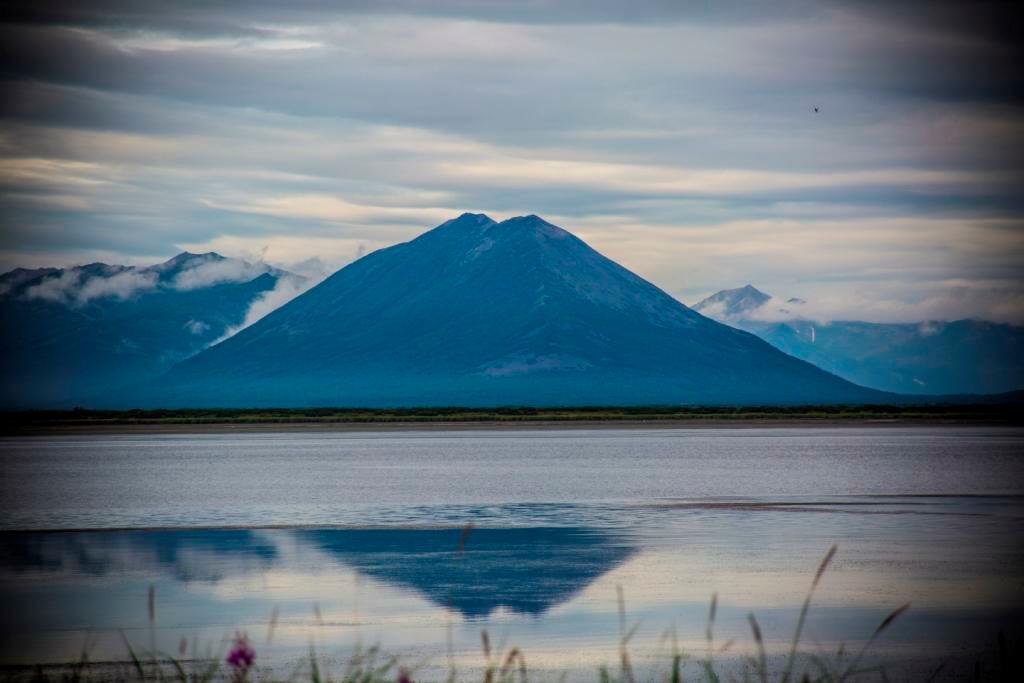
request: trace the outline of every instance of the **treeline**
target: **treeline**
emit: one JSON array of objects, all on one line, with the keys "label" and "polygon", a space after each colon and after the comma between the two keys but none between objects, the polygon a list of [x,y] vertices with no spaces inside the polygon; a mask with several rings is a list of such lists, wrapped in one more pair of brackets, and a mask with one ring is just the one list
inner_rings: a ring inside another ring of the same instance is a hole
[{"label": "treeline", "polygon": [[598,406],[546,408],[516,406],[480,409],[455,406],[371,409],[361,408],[202,409],[98,410],[78,408],[71,410],[32,410],[2,413],[0,419],[6,428],[85,425],[150,424],[312,423],[440,422],[611,421],[787,420],[935,420],[944,421],[1021,423],[1022,408],[1020,404],[976,405],[870,405],[726,407],[720,406],[652,406],[614,407]]}]

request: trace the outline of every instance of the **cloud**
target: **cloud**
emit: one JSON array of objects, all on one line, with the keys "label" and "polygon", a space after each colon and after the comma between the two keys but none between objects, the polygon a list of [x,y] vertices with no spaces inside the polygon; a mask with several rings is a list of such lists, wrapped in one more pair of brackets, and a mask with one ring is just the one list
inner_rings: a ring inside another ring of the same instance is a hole
[{"label": "cloud", "polygon": [[1024,80],[1008,4],[782,2],[759,8],[746,3],[631,3],[629,13],[613,2],[383,2],[209,3],[183,10],[156,3],[86,2],[21,8],[0,18],[1,133],[0,138],[0,259],[11,266],[85,262],[89,253],[124,264],[192,244],[236,254],[268,247],[275,262],[300,262],[316,256],[333,268],[366,251],[402,241],[467,209],[501,218],[535,212],[579,234],[602,251],[681,298],[750,281],[849,311],[853,301],[840,305],[836,287],[855,287],[867,318],[885,301],[957,312],[975,304],[975,315],[1009,315],[984,298],[952,296],[949,283],[994,288],[1012,302],[1024,287],[1024,202],[1021,198]]},{"label": "cloud", "polygon": [[321,282],[324,278],[303,278],[291,276],[285,276],[278,279],[273,289],[263,293],[252,301],[242,323],[225,331],[223,335],[210,345],[216,344],[236,334],[240,331],[257,322],[272,312]]},{"label": "cloud", "polygon": [[210,325],[200,320],[189,319],[184,326],[191,334],[199,336],[210,330]]},{"label": "cloud", "polygon": [[[320,256],[315,256],[296,263],[289,264],[283,267],[287,271],[306,278],[320,281],[326,278],[334,269],[327,265]],[[356,258],[361,257],[362,254],[358,254]],[[365,247],[363,251],[365,254]]]},{"label": "cloud", "polygon": [[419,208],[372,206],[357,204],[335,196],[319,194],[307,194],[254,199],[251,203],[234,205],[221,203],[215,200],[203,200],[211,208],[289,218],[310,219],[333,222],[370,223],[395,220],[412,222],[422,225],[438,224],[460,213],[456,207],[427,207]]},{"label": "cloud", "polygon": [[24,298],[31,299],[39,299],[54,302],[63,303],[77,299],[75,295],[81,286],[82,275],[78,268],[64,271],[55,277],[47,277],[41,282],[26,289]]},{"label": "cloud", "polygon": [[366,253],[415,236],[421,229],[405,225],[382,224],[377,226],[385,235],[394,235],[389,239],[365,241],[345,236],[344,232],[335,236],[276,235],[268,237],[256,236],[249,237],[223,236],[206,242],[183,244],[184,248],[196,252],[214,251],[220,253],[245,254],[261,253],[267,264],[314,280],[321,279]]},{"label": "cloud", "polygon": [[219,284],[234,282],[247,282],[271,270],[270,266],[262,262],[252,263],[239,259],[201,260],[195,265],[183,270],[175,276],[173,284],[175,289],[182,291],[204,288]]},{"label": "cloud", "polygon": [[726,314],[727,303],[723,301],[719,301],[710,303],[701,308],[699,313],[704,316],[722,322],[729,322],[731,317]]},{"label": "cloud", "polygon": [[682,196],[686,195],[709,196],[745,195],[814,190],[833,188],[859,188],[897,185],[916,191],[928,188],[938,192],[944,187],[955,186],[961,191],[975,183],[989,188],[995,183],[1011,183],[1015,177],[987,176],[975,173],[954,173],[908,169],[896,169],[826,173],[804,173],[734,169],[706,169],[666,168],[647,165],[615,164],[543,159],[504,159],[462,163],[440,162],[436,169],[439,174],[461,183],[505,184],[511,187],[538,187],[591,188],[623,194],[642,195]]},{"label": "cloud", "polygon": [[[71,267],[43,278],[40,282],[25,289],[24,296],[28,300],[39,299],[74,306],[81,306],[96,300],[108,298],[126,300],[163,287],[186,291],[232,282],[247,282],[267,273],[277,273],[276,269],[264,262],[251,263],[242,259],[196,256],[191,259],[169,284],[161,284],[160,277],[164,264],[155,267],[109,266],[99,264]],[[200,334],[203,323],[190,321],[190,330],[195,334]]]},{"label": "cloud", "polygon": [[910,301],[900,300],[882,291],[857,293],[846,290],[822,292],[817,299],[794,305],[784,297],[773,296],[760,307],[739,316],[725,317],[722,304],[713,304],[701,310],[701,314],[723,322],[732,323],[744,320],[764,322],[783,322],[791,320],[808,320],[823,324],[838,321],[861,321],[881,323],[918,323],[920,332],[924,337],[938,332],[943,322],[974,318],[1019,325],[1024,324],[1024,291],[1011,287],[978,287],[944,286]]},{"label": "cloud", "polygon": [[87,271],[81,268],[71,268],[52,276],[46,277],[39,283],[26,288],[24,295],[27,300],[38,299],[75,306],[83,305],[97,299],[112,298],[123,300],[131,298],[143,292],[151,290],[157,286],[157,276],[153,273],[140,272],[133,269],[117,270],[111,274],[90,275]]},{"label": "cloud", "polygon": [[123,300],[131,298],[143,292],[156,288],[158,278],[156,274],[132,270],[128,270],[108,277],[99,276],[90,278],[84,282],[81,288],[73,295],[78,303],[86,303],[97,298],[111,297]]},{"label": "cloud", "polygon": [[[977,318],[1019,325],[1024,324],[1024,292],[1016,288],[984,288],[945,287],[932,290],[917,300],[907,301],[894,298],[871,298],[861,294],[824,292],[820,296],[820,300],[809,301],[798,317],[825,322],[840,320],[865,320],[873,322],[902,323],[916,323],[922,321],[951,321],[969,318]],[[770,313],[761,318],[771,320],[784,316]]]}]

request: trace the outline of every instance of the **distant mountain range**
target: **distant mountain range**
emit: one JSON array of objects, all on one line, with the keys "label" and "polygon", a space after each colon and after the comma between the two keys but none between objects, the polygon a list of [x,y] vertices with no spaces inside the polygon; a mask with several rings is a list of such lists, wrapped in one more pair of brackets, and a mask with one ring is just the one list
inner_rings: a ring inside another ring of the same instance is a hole
[{"label": "distant mountain range", "polygon": [[268,266],[224,257],[214,253],[198,254],[183,253],[163,263],[143,268],[97,263],[71,268],[16,269],[0,276],[0,407],[63,407],[106,400],[121,387],[158,377],[178,362],[198,352],[244,323],[253,306],[284,284],[300,289],[305,279]]},{"label": "distant mountain range", "polygon": [[1014,391],[1024,387],[1024,328],[980,320],[928,321],[913,323],[876,323],[856,321],[816,321],[800,314],[805,302],[800,299],[777,299],[748,285],[740,288],[721,291],[697,303],[693,309],[727,324],[755,334],[785,352],[860,385],[903,394],[984,394]]},{"label": "distant mountain range", "polygon": [[464,214],[414,239],[365,256],[231,338],[181,362],[156,382],[110,397],[113,405],[180,406],[422,406],[861,403],[890,401],[892,396],[856,385],[785,354],[755,336],[704,317],[646,281],[599,254],[573,235],[533,215],[497,223],[482,214]]},{"label": "distant mountain range", "polygon": [[1024,387],[1023,329],[975,320],[894,325],[844,321],[824,324],[801,317],[802,299],[778,300],[750,286],[721,292],[690,308],[598,253],[574,236],[534,215],[498,223],[481,214],[464,214],[414,239],[364,256],[291,301],[287,301],[313,283],[292,273],[215,254],[182,254],[149,268],[96,263],[72,268],[17,269],[0,276],[0,408],[59,407],[302,407],[491,406],[893,403],[918,395],[1007,392]]}]

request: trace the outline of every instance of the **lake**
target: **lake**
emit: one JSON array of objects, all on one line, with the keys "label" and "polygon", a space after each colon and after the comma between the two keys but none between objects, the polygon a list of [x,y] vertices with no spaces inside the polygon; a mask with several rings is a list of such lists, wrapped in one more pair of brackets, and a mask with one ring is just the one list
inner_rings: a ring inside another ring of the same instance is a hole
[{"label": "lake", "polygon": [[[993,427],[822,427],[805,428],[509,429],[394,431],[312,431],[20,437],[0,438],[0,599],[3,605],[0,665],[75,661],[86,647],[92,660],[125,660],[125,638],[138,650],[179,651],[220,654],[235,630],[248,632],[262,663],[291,669],[314,646],[327,666],[338,666],[359,645],[377,644],[415,666],[420,677],[443,679],[451,661],[464,670],[481,666],[480,635],[522,648],[531,669],[575,675],[618,664],[620,587],[635,665],[648,676],[666,668],[673,639],[689,656],[692,673],[709,651],[706,632],[711,595],[719,595],[710,650],[726,671],[753,650],[748,614],[754,612],[765,635],[770,667],[779,669],[815,569],[832,543],[839,547],[815,594],[801,648],[832,662],[840,645],[856,651],[885,616],[908,601],[912,606],[872,646],[868,662],[884,662],[891,672],[921,672],[952,656],[947,673],[994,645],[1000,630],[1019,639],[1024,600],[1024,429]],[[151,625],[147,604],[152,588],[155,614]]]}]

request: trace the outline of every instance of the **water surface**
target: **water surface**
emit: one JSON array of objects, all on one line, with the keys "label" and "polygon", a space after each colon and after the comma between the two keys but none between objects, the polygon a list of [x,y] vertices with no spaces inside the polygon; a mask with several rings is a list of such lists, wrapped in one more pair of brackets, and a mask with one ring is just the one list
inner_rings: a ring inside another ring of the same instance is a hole
[{"label": "water surface", "polygon": [[[532,666],[580,670],[615,661],[619,624],[617,588],[622,586],[630,624],[639,622],[634,655],[647,667],[666,660],[662,635],[674,626],[682,647],[704,657],[708,599],[716,591],[721,602],[714,635],[718,643],[737,638],[736,653],[750,647],[748,611],[758,614],[771,652],[783,652],[814,568],[831,543],[840,549],[820,588],[807,630],[807,647],[823,653],[863,640],[889,611],[910,600],[912,608],[878,645],[877,654],[896,667],[979,648],[1019,622],[1024,608],[1024,552],[1019,541],[1024,517],[1024,431],[1004,427],[823,428],[255,433],[230,434],[31,437],[1,439],[0,594],[4,632],[0,658],[6,664],[72,660],[87,642],[94,658],[123,658],[122,633],[137,646],[176,651],[183,637],[216,651],[237,628],[249,631],[265,661],[292,662],[314,642],[325,657],[343,658],[355,643],[379,643],[443,677],[449,632],[457,664],[479,664],[479,631],[524,648]],[[151,632],[146,606],[149,587],[155,587],[157,620]],[[269,646],[266,633],[275,608],[280,616]]]}]

